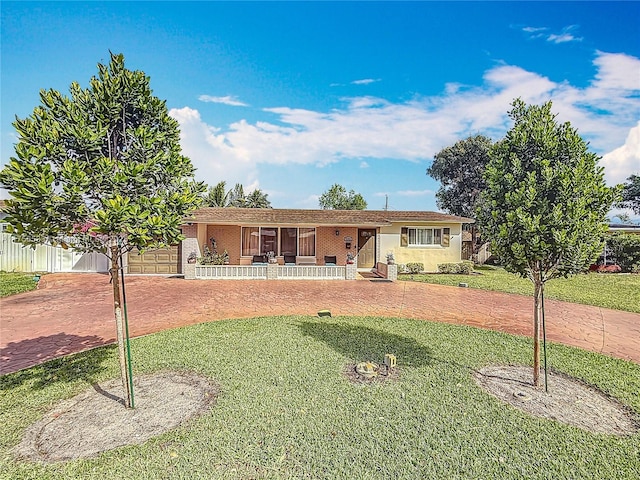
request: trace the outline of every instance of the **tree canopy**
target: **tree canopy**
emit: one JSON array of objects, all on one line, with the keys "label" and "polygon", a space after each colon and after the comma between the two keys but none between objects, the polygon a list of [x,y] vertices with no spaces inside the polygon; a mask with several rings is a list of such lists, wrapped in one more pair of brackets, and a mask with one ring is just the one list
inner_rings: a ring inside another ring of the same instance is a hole
[{"label": "tree canopy", "polygon": [[630,208],[635,214],[640,214],[640,176],[631,174],[623,185],[623,188],[621,194],[621,201],[616,205],[621,208]]},{"label": "tree canopy", "polygon": [[319,204],[322,209],[347,210],[363,210],[367,208],[367,203],[364,199],[361,194],[355,192],[353,189],[348,192],[344,186],[338,184],[334,184],[319,197]]},{"label": "tree canopy", "polygon": [[436,199],[438,207],[448,213],[471,218],[475,217],[478,200],[481,192],[485,189],[486,185],[483,175],[489,159],[489,151],[493,144],[491,139],[482,135],[475,135],[459,141],[453,145],[445,148],[435,155],[433,163],[427,170],[428,175],[441,182],[441,186],[436,193]]},{"label": "tree canopy", "polygon": [[[98,76],[91,79],[87,89],[75,82],[70,85],[70,97],[52,89],[40,91],[40,103],[29,117],[13,122],[18,135],[15,154],[0,173],[0,182],[13,198],[7,201],[8,223],[17,240],[28,245],[45,243],[87,251],[99,251],[111,258],[114,295],[114,306],[123,372],[123,385],[127,391],[121,337],[123,333],[118,276],[120,256],[136,247],[142,249],[176,244],[181,238],[180,226],[185,216],[200,204],[203,185],[194,181],[194,168],[189,159],[181,154],[178,123],[169,116],[165,102],[152,95],[149,78],[141,71],[132,71],[125,68],[123,55],[111,54],[108,65],[98,64]],[[127,406],[132,402],[127,392]]]},{"label": "tree canopy", "polygon": [[247,194],[244,193],[244,188],[242,184],[236,184],[232,190],[226,191],[226,181],[221,181],[213,187],[209,187],[208,191],[203,197],[203,205],[213,207],[226,207],[249,208],[272,208],[267,194],[258,188]]},{"label": "tree canopy", "polygon": [[559,124],[551,111],[551,101],[540,106],[527,106],[518,98],[513,103],[509,114],[514,123],[504,139],[496,144],[490,151],[490,159],[485,172],[486,190],[482,193],[478,215],[482,234],[492,242],[492,252],[498,256],[507,270],[530,279],[534,284],[534,382],[538,386],[540,319],[543,319],[542,301],[545,282],[552,278],[583,272],[602,252],[604,235],[607,229],[606,216],[616,196],[616,190],[606,187],[602,168],[597,163],[599,159],[594,153],[588,151],[587,144],[568,123]]}]

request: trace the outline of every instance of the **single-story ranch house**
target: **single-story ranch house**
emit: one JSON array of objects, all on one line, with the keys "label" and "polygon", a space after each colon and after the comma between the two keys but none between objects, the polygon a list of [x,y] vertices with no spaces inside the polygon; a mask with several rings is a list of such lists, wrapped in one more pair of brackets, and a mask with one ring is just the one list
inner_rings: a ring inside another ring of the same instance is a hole
[{"label": "single-story ranch house", "polygon": [[[198,278],[249,276],[255,278],[255,267],[265,267],[257,276],[267,278],[266,265],[286,267],[331,267],[335,270],[317,270],[296,268],[276,270],[287,277],[312,276],[348,278],[345,267],[357,270],[386,270],[387,254],[393,254],[396,264],[423,263],[425,271],[436,271],[439,263],[460,262],[462,253],[462,224],[473,223],[473,219],[425,211],[323,210],[217,208],[200,208],[186,221],[182,229],[186,238],[182,243],[178,256],[182,272],[189,278],[194,274],[187,274],[187,266],[205,253],[205,248],[228,254],[228,267],[197,266]],[[145,271],[143,258],[135,253],[129,256],[129,273]],[[151,254],[148,262],[158,264],[158,259]],[[254,267],[250,269],[236,267]]]},{"label": "single-story ranch house", "polygon": [[[185,219],[181,229],[186,239],[172,248],[146,251],[141,255],[135,250],[124,260],[128,274],[183,274],[188,278],[275,278],[355,278],[357,271],[374,271],[388,278],[387,254],[393,253],[395,264],[422,263],[426,271],[436,271],[438,263],[459,262],[465,256],[462,251],[465,240],[463,226],[473,223],[473,219],[425,211],[323,210],[281,209],[201,208]],[[8,271],[79,271],[107,272],[110,266],[105,256],[96,253],[87,254],[45,245],[32,249],[15,242],[8,233],[0,233],[2,244],[0,259],[1,268]],[[228,265],[203,265],[193,262],[205,254],[205,249],[228,253]]]}]

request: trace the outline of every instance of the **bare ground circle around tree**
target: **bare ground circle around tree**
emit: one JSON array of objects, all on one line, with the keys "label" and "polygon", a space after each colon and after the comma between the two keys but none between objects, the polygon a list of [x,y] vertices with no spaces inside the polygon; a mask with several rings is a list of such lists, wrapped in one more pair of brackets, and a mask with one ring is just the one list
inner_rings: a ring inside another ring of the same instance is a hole
[{"label": "bare ground circle around tree", "polygon": [[533,387],[533,367],[494,365],[482,368],[474,374],[476,380],[481,387],[500,400],[531,415],[549,419],[574,426],[590,432],[621,436],[630,435],[640,432],[640,419],[628,408],[615,399],[594,387],[562,373],[551,371],[548,376],[548,394],[543,387]]},{"label": "bare ground circle around tree", "polygon": [[134,377],[134,391],[135,409],[126,409],[122,397],[122,383],[120,379],[113,379],[95,386],[70,399],[62,401],[42,418],[27,429],[22,440],[14,450],[16,456],[27,460],[50,463],[94,456],[102,452],[126,445],[141,444],[153,437],[179,426],[188,420],[207,411],[217,399],[219,388],[204,376],[180,372],[161,372],[153,374]]}]

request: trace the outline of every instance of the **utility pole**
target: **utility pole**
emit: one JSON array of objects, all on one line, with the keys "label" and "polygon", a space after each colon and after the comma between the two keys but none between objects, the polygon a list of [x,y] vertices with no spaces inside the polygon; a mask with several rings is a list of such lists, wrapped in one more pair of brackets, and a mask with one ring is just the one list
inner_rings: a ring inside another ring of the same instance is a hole
[{"label": "utility pole", "polygon": [[387,211],[388,209],[388,194],[385,194],[385,205],[384,210]]}]

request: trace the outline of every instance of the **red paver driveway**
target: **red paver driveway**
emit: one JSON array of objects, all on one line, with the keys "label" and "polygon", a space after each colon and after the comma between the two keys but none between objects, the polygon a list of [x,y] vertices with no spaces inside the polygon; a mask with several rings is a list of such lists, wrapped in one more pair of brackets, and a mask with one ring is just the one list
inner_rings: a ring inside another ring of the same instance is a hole
[{"label": "red paver driveway", "polygon": [[[528,297],[470,289],[409,282],[335,281],[254,281],[248,280],[188,281],[178,278],[148,277],[126,277],[126,288],[131,336],[137,336],[186,325],[221,319],[276,315],[304,314],[315,315],[320,309],[330,309],[333,315],[368,315],[413,318],[468,325],[527,336],[532,336],[532,299]],[[48,274],[41,279],[39,290],[0,299],[0,372],[9,373],[64,355],[116,341],[112,305],[112,292],[108,274]],[[640,314],[546,300],[547,339],[640,363]]]}]

